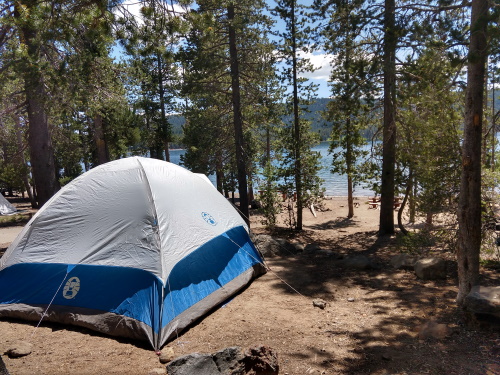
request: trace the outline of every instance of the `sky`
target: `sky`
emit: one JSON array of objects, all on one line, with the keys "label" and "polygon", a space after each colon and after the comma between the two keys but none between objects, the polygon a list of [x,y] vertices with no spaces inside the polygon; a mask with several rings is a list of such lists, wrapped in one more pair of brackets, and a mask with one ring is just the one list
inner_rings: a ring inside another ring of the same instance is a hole
[{"label": "sky", "polygon": [[[310,52],[306,53],[302,53],[300,57],[308,58],[316,69],[314,72],[306,72],[301,74],[300,76],[308,79],[319,87],[315,95],[320,98],[325,98],[330,96],[330,91],[328,87],[328,79],[330,71],[330,64],[331,56],[325,54],[320,52],[315,52],[313,53]],[[139,17],[142,4],[140,0],[126,0],[121,3],[121,6],[127,9],[130,13]],[[119,57],[123,50],[119,47],[114,49],[113,54],[115,57]],[[274,7],[275,4],[274,0],[267,0],[269,7]],[[182,8],[174,5],[176,11],[182,12]],[[279,28],[280,22],[276,22]]]},{"label": "sky", "polygon": [[313,83],[318,84],[318,90],[316,94],[318,98],[326,98],[330,96],[330,90],[328,87],[328,80],[330,73],[330,66],[331,56],[323,53],[309,53],[305,54],[302,54],[306,59],[307,57],[316,69],[318,69],[313,72],[307,72],[301,75],[308,79]]}]

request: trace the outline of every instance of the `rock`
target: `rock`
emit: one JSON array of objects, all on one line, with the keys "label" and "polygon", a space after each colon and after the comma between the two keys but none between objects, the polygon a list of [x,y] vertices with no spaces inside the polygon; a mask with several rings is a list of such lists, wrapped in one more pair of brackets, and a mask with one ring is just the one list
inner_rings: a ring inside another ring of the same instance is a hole
[{"label": "rock", "polygon": [[370,260],[370,259],[365,256],[361,255],[357,256],[355,256],[350,258],[346,258],[341,261],[341,265],[346,268],[354,269],[359,270],[364,270],[373,268],[373,266]]},{"label": "rock", "polygon": [[320,246],[314,243],[310,244],[307,244],[304,249],[305,252],[313,252],[321,250]]},{"label": "rock", "polygon": [[295,242],[290,243],[294,246],[297,252],[304,252],[305,250],[305,246],[301,243]]},{"label": "rock", "polygon": [[166,368],[154,368],[148,372],[148,375],[159,375],[166,374]]},{"label": "rock", "polygon": [[410,254],[400,254],[393,256],[390,261],[390,264],[396,269],[405,269],[410,270],[414,269],[414,264],[418,261],[418,257],[409,255]]},{"label": "rock", "polygon": [[273,375],[278,374],[279,368],[277,357],[271,348],[263,346],[251,348],[244,351],[239,347],[229,347],[213,354],[205,354],[195,353],[180,357],[170,362],[167,366],[167,371],[168,375]]},{"label": "rock", "polygon": [[277,256],[280,254],[280,244],[274,239],[269,235],[261,234],[263,235],[256,235],[252,236],[252,240],[256,246],[263,256],[269,258]]},{"label": "rock", "polygon": [[432,320],[425,323],[419,327],[418,336],[419,340],[425,340],[432,339],[441,340],[445,338],[450,335],[451,329],[445,324],[441,324]]},{"label": "rock", "polygon": [[173,348],[171,347],[166,347],[164,348],[163,348],[159,357],[159,359],[160,363],[165,364],[171,361],[175,358],[175,354]]},{"label": "rock", "polygon": [[170,362],[167,366],[167,371],[168,375],[193,375],[197,374],[210,375],[220,375],[220,371],[218,370],[217,366],[214,361],[211,354],[192,353],[184,356],[179,357]]},{"label": "rock", "polygon": [[295,255],[298,251],[294,244],[291,243],[285,240],[280,238],[276,238],[275,240],[279,243],[280,247],[280,249],[279,254],[282,255],[286,256],[291,255]]},{"label": "rock", "polygon": [[324,255],[329,257],[333,257],[335,259],[342,259],[342,256],[337,253],[334,252],[334,251],[327,249],[321,249],[317,251],[317,254]]},{"label": "rock", "polygon": [[9,373],[4,362],[2,357],[0,355],[0,375],[9,375]]},{"label": "rock", "polygon": [[259,347],[250,348],[244,352],[245,356],[243,360],[245,364],[246,374],[251,375],[275,375],[279,374],[279,367],[277,355],[270,347],[264,346],[257,346]]},{"label": "rock", "polygon": [[216,364],[218,368],[220,373],[226,375],[241,375],[245,374],[245,368],[243,360],[244,358],[244,354],[241,347],[232,347],[226,348],[218,352],[213,355],[213,359]]},{"label": "rock", "polygon": [[316,375],[321,374],[321,371],[317,369],[313,368],[309,368],[307,369],[305,374],[308,375]]},{"label": "rock", "polygon": [[260,235],[253,235],[252,240],[263,256],[269,258],[277,256],[286,256],[293,255],[300,251],[295,245],[283,239],[279,238],[274,238],[269,235],[262,234]]},{"label": "rock", "polygon": [[320,299],[316,299],[314,300],[313,301],[313,306],[316,307],[321,308],[319,309],[324,309],[326,306],[326,302],[324,300]]},{"label": "rock", "polygon": [[446,279],[446,262],[440,258],[433,257],[431,258],[424,258],[419,260],[415,263],[414,268],[417,277],[423,280],[429,280]]},{"label": "rock", "polygon": [[22,341],[21,341],[14,343],[14,344],[11,348],[6,351],[6,354],[11,358],[17,358],[29,355],[32,351],[32,344]]},{"label": "rock", "polygon": [[464,300],[464,308],[467,319],[467,323],[471,326],[486,329],[500,329],[500,286],[492,287],[474,286]]}]

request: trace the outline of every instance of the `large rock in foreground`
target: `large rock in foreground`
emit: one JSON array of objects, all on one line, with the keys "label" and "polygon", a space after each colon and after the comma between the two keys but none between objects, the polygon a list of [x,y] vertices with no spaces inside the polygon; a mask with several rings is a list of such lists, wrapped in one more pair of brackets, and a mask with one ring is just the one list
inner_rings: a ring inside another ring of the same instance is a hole
[{"label": "large rock in foreground", "polygon": [[213,375],[219,375],[221,374],[211,355],[209,354],[193,353],[178,358],[170,362],[167,366],[167,373],[170,375],[192,375],[196,374]]},{"label": "large rock in foreground", "polygon": [[167,371],[168,375],[277,375],[279,371],[277,356],[271,348],[264,346],[260,346],[243,350],[239,347],[233,347],[227,348],[213,354],[205,354],[195,353],[183,356],[174,360],[167,365]]},{"label": "large rock in foreground", "polygon": [[300,250],[298,248],[299,244],[293,244],[283,239],[279,238],[273,238],[272,236],[264,234],[258,235],[251,235],[251,239],[260,252],[265,258],[269,258],[277,256],[288,256],[297,254]]},{"label": "large rock in foreground", "polygon": [[500,286],[494,287],[475,286],[467,296],[464,302],[464,309],[466,313],[468,324],[474,327],[500,330]]},{"label": "large rock in foreground", "polygon": [[440,258],[433,257],[431,258],[424,258],[417,261],[414,265],[414,269],[417,277],[423,280],[432,280],[445,279],[447,266],[446,265],[446,261]]},{"label": "large rock in foreground", "polygon": [[395,269],[398,269],[413,270],[414,268],[415,263],[418,261],[418,257],[403,253],[394,256],[391,258],[390,263]]}]

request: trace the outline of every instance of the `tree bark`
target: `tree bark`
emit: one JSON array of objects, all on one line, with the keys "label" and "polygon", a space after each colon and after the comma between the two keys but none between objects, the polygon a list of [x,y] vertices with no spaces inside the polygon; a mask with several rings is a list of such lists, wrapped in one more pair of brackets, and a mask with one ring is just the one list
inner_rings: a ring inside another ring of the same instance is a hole
[{"label": "tree bark", "polygon": [[103,119],[102,115],[98,114],[94,116],[93,127],[93,138],[96,149],[96,153],[97,165],[100,165],[109,162],[110,160],[107,144],[105,139]]},{"label": "tree bark", "polygon": [[228,16],[230,63],[230,68],[232,95],[233,117],[235,136],[235,145],[237,172],[238,187],[240,202],[240,210],[243,217],[247,224],[250,225],[249,214],[249,203],[247,185],[246,161],[244,144],[242,115],[241,106],[240,83],[240,78],[238,54],[238,50],[236,36],[236,30],[234,25],[235,15],[234,3],[230,2],[228,6],[227,11]]},{"label": "tree bark", "polygon": [[462,161],[461,184],[458,212],[458,247],[457,252],[459,289],[457,297],[457,305],[463,305],[465,298],[473,287],[479,283],[479,259],[481,239],[481,145],[483,118],[484,85],[485,69],[487,58],[487,46],[488,0],[472,0],[471,31],[468,60],[467,87],[465,110],[464,139],[462,149]]},{"label": "tree bark", "polygon": [[[347,183],[348,191],[348,218],[354,217],[354,209],[353,188],[353,181],[352,177],[354,165],[353,164],[353,160],[352,153],[353,155],[352,145],[349,139],[349,135],[346,137],[348,138],[346,146],[346,159],[347,179],[348,185]],[[347,127],[349,134],[351,131],[351,121],[349,117],[347,120]]]},{"label": "tree bark", "polygon": [[301,131],[299,113],[298,86],[297,67],[296,25],[295,10],[295,0],[291,0],[291,27],[292,49],[292,69],[293,91],[294,136],[294,147],[295,179],[296,197],[297,199],[296,204],[297,216],[296,229],[300,231],[303,229],[303,225],[302,178],[301,142]]},{"label": "tree bark", "polygon": [[54,153],[49,130],[48,117],[45,108],[45,99],[47,95],[45,88],[42,74],[33,62],[38,63],[40,60],[40,46],[37,40],[36,29],[34,26],[27,24],[22,24],[24,20],[21,19],[20,7],[26,7],[28,10],[34,6],[34,3],[28,2],[24,3],[20,2],[15,2],[14,16],[18,19],[20,24],[19,35],[21,43],[26,46],[28,57],[31,64],[23,65],[22,76],[23,74],[27,103],[27,108],[29,125],[28,130],[28,142],[30,150],[30,161],[35,188],[38,206],[41,207],[59,190],[60,186],[56,174]]},{"label": "tree bark", "polygon": [[161,54],[157,53],[158,83],[159,97],[160,101],[161,125],[161,132],[163,140],[163,146],[165,154],[165,161],[170,162],[169,144],[170,138],[170,130],[166,114],[165,105],[165,93],[163,73],[163,64]]},{"label": "tree bark", "polygon": [[415,177],[413,177],[412,181],[412,185],[413,187],[410,195],[409,206],[409,223],[413,224],[415,223],[416,213],[416,201],[415,197],[417,196],[417,188],[415,182],[414,184]]},{"label": "tree bark", "polygon": [[492,145],[491,166],[491,170],[495,172],[495,162],[496,140],[496,128],[495,107],[495,80],[493,75],[492,86],[492,117],[491,115],[492,121]]},{"label": "tree bark", "polygon": [[413,189],[413,170],[411,169],[409,170],[407,186],[405,191],[405,195],[402,202],[397,215],[398,226],[401,231],[404,235],[408,235],[409,233],[404,226],[402,219],[402,215],[407,202],[410,196]]},{"label": "tree bark", "polygon": [[395,0],[385,0],[384,23],[384,98],[383,146],[382,176],[381,187],[380,217],[379,230],[379,236],[394,234],[394,216],[393,209],[395,190],[395,168],[396,138],[395,107],[396,93],[396,68],[395,59],[397,43],[397,39],[395,27]]},{"label": "tree bark", "polygon": [[[19,164],[23,166],[23,167],[27,166],[24,154],[23,145],[22,133],[21,126],[21,122],[18,115],[14,114],[13,118],[15,123],[16,129],[17,151],[19,160]],[[30,200],[32,208],[36,208],[37,204],[35,199],[31,185],[30,186],[28,175],[24,172],[22,178],[24,186]]]},{"label": "tree bark", "polygon": [[32,169],[34,182],[36,187],[37,195],[37,202],[39,207],[43,206],[60,188],[56,175],[54,154],[50,135],[48,127],[48,119],[42,101],[46,96],[42,81],[36,79],[32,80],[28,78],[26,81],[26,91],[28,107],[29,132],[30,162]]},{"label": "tree bark", "polygon": [[224,187],[224,173],[222,160],[222,156],[220,151],[216,151],[216,160],[215,164],[216,184],[217,189],[221,194],[225,194]]}]

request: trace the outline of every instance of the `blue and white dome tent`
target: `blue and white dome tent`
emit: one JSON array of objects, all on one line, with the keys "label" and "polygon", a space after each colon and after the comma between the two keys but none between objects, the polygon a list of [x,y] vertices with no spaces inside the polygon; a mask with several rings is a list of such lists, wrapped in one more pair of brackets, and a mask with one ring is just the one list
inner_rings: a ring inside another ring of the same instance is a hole
[{"label": "blue and white dome tent", "polygon": [[92,169],[63,188],[39,210],[7,250],[0,262],[0,317],[12,317],[30,320],[46,320],[82,326],[111,335],[148,340],[155,350],[159,350],[170,338],[245,286],[255,277],[265,272],[260,255],[250,240],[245,222],[228,201],[204,178],[177,165],[153,159],[133,157],[111,162]]}]

